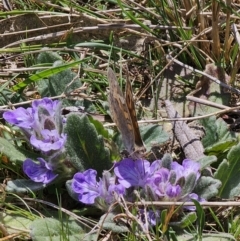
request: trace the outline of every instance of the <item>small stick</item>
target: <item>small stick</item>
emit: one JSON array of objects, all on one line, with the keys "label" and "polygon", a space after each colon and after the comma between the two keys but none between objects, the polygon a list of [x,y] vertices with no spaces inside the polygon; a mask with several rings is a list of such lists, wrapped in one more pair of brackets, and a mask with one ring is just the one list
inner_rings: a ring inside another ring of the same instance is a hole
[{"label": "small stick", "polygon": [[167,55],[167,58],[172,61],[180,65],[181,66],[183,66],[188,69],[194,72],[205,76],[216,83],[229,90],[240,95],[240,91],[239,90],[228,85],[222,82],[216,78],[210,75],[206,74],[206,73],[199,70],[195,69],[192,67],[188,65],[184,64],[181,62],[173,58],[172,57],[171,55]]}]

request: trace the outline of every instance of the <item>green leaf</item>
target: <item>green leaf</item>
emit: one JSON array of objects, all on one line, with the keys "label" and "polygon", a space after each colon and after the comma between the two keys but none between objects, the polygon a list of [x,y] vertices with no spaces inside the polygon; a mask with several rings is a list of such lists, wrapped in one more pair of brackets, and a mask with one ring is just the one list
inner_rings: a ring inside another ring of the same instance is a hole
[{"label": "green leaf", "polygon": [[217,161],[217,157],[215,156],[204,156],[204,157],[198,160],[198,162],[199,162],[201,166],[201,170],[206,169],[204,168],[208,167],[213,163]]},{"label": "green leaf", "polygon": [[42,218],[44,219],[40,219],[34,220],[30,226],[31,232],[30,232],[32,240],[35,241],[42,241],[44,236],[44,241],[57,241],[61,240],[76,241],[82,240],[84,241],[88,241],[95,240],[96,238],[96,234],[94,235],[90,235],[85,233],[85,232],[76,222],[72,221],[65,222],[61,222],[58,220],[51,218]]},{"label": "green leaf", "polygon": [[187,213],[179,222],[171,222],[170,225],[172,226],[176,226],[181,228],[185,228],[190,226],[193,225],[194,221],[195,222],[197,218],[197,216],[195,212],[189,212],[191,213]]},{"label": "green leaf", "polygon": [[25,194],[29,192],[35,192],[40,190],[44,188],[45,186],[46,185],[42,183],[38,183],[31,180],[20,179],[16,179],[16,180],[9,181],[7,182],[6,191],[9,192],[21,194]]},{"label": "green leaf", "polygon": [[226,152],[229,151],[230,148],[236,144],[237,144],[237,139],[229,139],[231,140],[226,140],[220,141],[212,145],[211,147],[205,148],[205,153],[208,155],[213,155]]},{"label": "green leaf", "polygon": [[72,180],[68,180],[66,183],[66,188],[68,192],[71,197],[72,198],[77,201],[79,202],[78,197],[80,195],[73,191],[71,184],[72,186]]},{"label": "green leaf", "polygon": [[[36,82],[43,79],[57,74],[63,71],[66,71],[67,69],[79,64],[85,61],[87,61],[87,58],[84,58],[86,59],[75,61],[73,62],[60,65],[57,65],[53,67],[46,70],[44,70],[35,74],[34,74],[27,79],[21,82],[20,82],[14,86],[13,87],[12,89],[15,91],[20,91],[24,89],[27,85],[33,83],[31,82]],[[62,83],[61,82],[59,78],[58,80],[58,84]],[[58,60],[57,63],[59,63]]]},{"label": "green leaf", "polygon": [[227,156],[227,160],[222,161],[219,166],[216,172],[215,173],[214,177],[218,179],[222,182],[222,186],[219,192],[219,195],[223,198],[225,198],[230,199],[240,195],[240,177],[239,173],[240,167],[240,154],[239,156],[240,150],[240,142],[239,144],[231,148]]},{"label": "green leaf", "polygon": [[162,160],[162,167],[164,167],[170,170],[171,170],[171,165],[173,160],[170,154],[168,153],[164,154],[164,155],[161,160]]},{"label": "green leaf", "polygon": [[[8,212],[9,213],[3,212],[1,212],[1,216],[0,220],[1,222],[4,226],[9,234],[14,234],[23,232],[21,231],[24,230],[29,230],[29,227],[32,222],[32,218],[34,217],[26,217],[26,215],[15,214]],[[28,215],[31,216],[31,214]]]},{"label": "green leaf", "polygon": [[[48,79],[44,79],[38,82],[38,89],[39,93],[43,96],[55,96],[63,94],[61,93],[65,93],[67,94],[80,87],[81,87],[81,83],[79,78],[78,78],[76,73],[70,70],[72,69],[69,68],[63,68],[61,72],[59,72],[55,73],[48,77]],[[61,60],[59,61],[54,62],[53,67],[57,67],[56,68],[65,66]]]},{"label": "green leaf", "polygon": [[205,213],[202,207],[199,203],[199,202],[193,199],[192,198],[192,203],[193,201],[196,207],[197,219],[197,228],[199,237],[202,237],[203,232],[205,223]]},{"label": "green leaf", "polygon": [[216,196],[218,193],[221,186],[221,181],[218,180],[213,178],[214,177],[206,176],[201,176],[197,184],[197,185],[194,190],[194,193],[196,193],[201,197],[207,200],[211,198]]},{"label": "green leaf", "polygon": [[145,144],[148,151],[151,149],[154,144],[160,144],[166,142],[168,139],[169,141],[169,135],[163,130],[162,126],[154,124],[147,124],[149,125],[141,126],[140,129],[142,138]]},{"label": "green leaf", "polygon": [[110,154],[108,149],[104,147],[104,142],[102,136],[98,134],[93,124],[91,124],[87,116],[85,115],[80,116],[76,114],[70,114],[67,119],[67,122],[64,130],[68,137],[66,144],[66,148],[69,159],[72,163],[79,171],[83,171],[87,169],[92,168],[97,170],[98,174],[102,173],[102,171],[110,168],[112,164],[110,161]]},{"label": "green leaf", "polygon": [[185,183],[183,187],[182,186],[181,196],[183,196],[187,194],[191,193],[194,188],[194,185],[195,187],[197,177],[195,173],[189,173],[185,179]]},{"label": "green leaf", "polygon": [[42,48],[45,49],[46,49],[46,51],[39,53],[39,54],[37,58],[37,63],[41,64],[44,63],[53,63],[58,60],[62,60],[62,57],[58,54],[55,52],[54,52],[47,48]]},{"label": "green leaf", "polygon": [[98,133],[99,134],[103,136],[105,138],[109,139],[109,132],[105,129],[103,125],[100,121],[96,120],[91,116],[88,116],[89,120],[95,127]]},{"label": "green leaf", "polygon": [[216,119],[216,118],[217,117],[213,116],[212,117],[199,120],[202,125],[204,126],[206,134],[202,140],[203,145],[209,155],[215,155],[228,151],[237,141],[235,133],[230,131],[226,123],[220,118]]},{"label": "green leaf", "polygon": [[118,233],[129,232],[129,230],[127,226],[121,222],[118,222],[114,221],[114,219],[116,215],[112,213],[108,213],[106,214],[102,215],[99,221],[99,226],[104,228],[104,229],[113,231],[114,233]]},{"label": "green leaf", "polygon": [[[163,130],[162,126],[153,124],[147,124],[149,125],[141,126],[140,129],[140,133],[143,141],[148,152],[149,151],[150,151],[153,146],[157,144],[160,144],[165,142],[169,139],[169,135]],[[120,148],[118,149],[122,150],[126,148],[123,146],[122,138],[120,134],[116,134],[118,135],[114,136],[114,140],[116,144]]]},{"label": "green leaf", "polygon": [[164,224],[165,224],[165,223],[167,219],[168,210],[166,209],[165,209],[161,211],[161,223]]},{"label": "green leaf", "polygon": [[1,85],[0,90],[0,94],[1,92],[0,99],[0,103],[1,107],[3,105],[8,105],[10,103],[17,103],[25,101],[27,99],[25,99],[19,94],[8,89],[4,88],[3,89]]},{"label": "green leaf", "polygon": [[22,163],[26,158],[31,157],[33,153],[30,153],[17,147],[11,143],[12,142],[1,137],[0,138],[0,148],[1,154],[3,154],[7,156],[11,162],[18,162]]}]

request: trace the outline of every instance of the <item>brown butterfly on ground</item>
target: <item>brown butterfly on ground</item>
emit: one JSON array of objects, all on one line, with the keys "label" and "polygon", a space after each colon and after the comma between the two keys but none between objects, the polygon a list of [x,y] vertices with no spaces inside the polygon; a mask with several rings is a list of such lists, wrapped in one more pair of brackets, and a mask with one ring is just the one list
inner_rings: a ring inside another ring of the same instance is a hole
[{"label": "brown butterfly on ground", "polygon": [[126,86],[125,97],[124,97],[119,85],[115,74],[110,67],[107,74],[109,83],[110,90],[109,97],[109,104],[110,108],[111,116],[117,127],[122,135],[123,143],[130,156],[134,159],[142,158],[146,150],[140,134],[139,128],[137,120],[133,97],[131,84],[128,78],[127,79]]}]

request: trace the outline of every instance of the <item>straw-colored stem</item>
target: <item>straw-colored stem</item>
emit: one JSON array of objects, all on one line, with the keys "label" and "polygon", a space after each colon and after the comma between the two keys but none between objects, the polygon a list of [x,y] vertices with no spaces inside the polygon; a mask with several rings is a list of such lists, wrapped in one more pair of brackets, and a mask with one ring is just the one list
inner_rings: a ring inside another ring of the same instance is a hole
[{"label": "straw-colored stem", "polygon": [[225,38],[224,43],[224,51],[225,63],[228,64],[229,62],[229,50],[231,46],[231,42],[229,45],[230,28],[230,19],[231,9],[230,11],[231,4],[231,0],[226,0],[227,9],[226,22]]},{"label": "straw-colored stem", "polygon": [[219,18],[219,3],[215,0],[213,0],[212,3],[212,35],[213,43],[212,47],[213,55],[216,61],[218,62],[220,57],[220,47],[219,32],[219,28],[218,24]]}]

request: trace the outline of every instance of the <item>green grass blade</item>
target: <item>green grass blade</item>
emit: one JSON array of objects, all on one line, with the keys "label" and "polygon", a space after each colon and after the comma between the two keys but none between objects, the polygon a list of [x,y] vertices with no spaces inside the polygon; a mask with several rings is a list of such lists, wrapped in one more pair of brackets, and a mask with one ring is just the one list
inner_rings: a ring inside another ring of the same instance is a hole
[{"label": "green grass blade", "polygon": [[24,89],[27,85],[33,82],[35,82],[42,79],[58,73],[66,69],[74,66],[81,63],[86,61],[90,59],[88,58],[84,58],[86,59],[76,61],[62,65],[62,66],[53,67],[46,70],[44,70],[38,73],[31,76],[27,79],[15,85],[12,89],[15,91],[20,91]]}]

